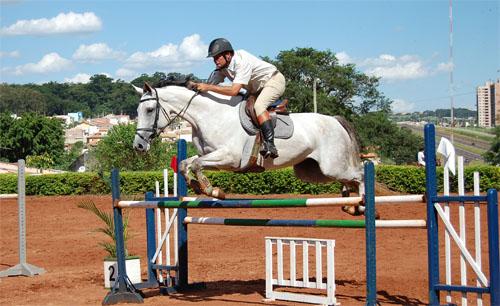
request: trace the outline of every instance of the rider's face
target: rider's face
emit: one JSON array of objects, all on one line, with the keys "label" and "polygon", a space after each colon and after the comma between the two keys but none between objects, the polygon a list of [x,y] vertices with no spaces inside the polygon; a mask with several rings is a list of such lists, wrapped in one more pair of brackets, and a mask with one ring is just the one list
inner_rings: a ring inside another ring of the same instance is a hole
[{"label": "rider's face", "polygon": [[217,55],[213,58],[215,64],[218,70],[219,69],[223,68],[228,64],[225,54],[226,56],[226,53],[222,53]]}]

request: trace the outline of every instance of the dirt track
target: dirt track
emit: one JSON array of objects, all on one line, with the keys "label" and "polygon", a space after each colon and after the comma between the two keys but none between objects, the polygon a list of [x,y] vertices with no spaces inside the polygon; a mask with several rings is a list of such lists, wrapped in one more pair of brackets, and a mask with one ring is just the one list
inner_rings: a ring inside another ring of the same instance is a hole
[{"label": "dirt track", "polygon": [[[189,226],[189,271],[190,282],[206,282],[207,289],[168,296],[158,296],[156,290],[146,291],[145,305],[296,305],[288,302],[263,302],[265,286],[264,236],[273,236],[335,239],[336,296],[341,305],[363,305],[365,301],[365,244],[364,231],[359,229],[270,228],[256,227]],[[103,259],[105,252],[96,244],[104,238],[91,230],[101,225],[96,216],[75,206],[82,200],[91,199],[101,208],[111,211],[111,196],[81,196],[77,197],[27,197],[27,262],[46,269],[47,273],[34,277],[12,277],[0,279],[0,305],[100,305],[107,292],[103,287]],[[377,277],[378,299],[382,305],[423,305],[428,302],[427,289],[427,254],[426,231],[419,229],[385,229],[377,231]],[[189,215],[246,218],[313,219],[351,219],[337,208],[316,208],[262,209],[255,210],[233,209],[206,210],[192,209]],[[6,269],[18,263],[18,217],[16,200],[0,200],[0,270]],[[143,210],[134,210],[131,215],[130,230],[134,236],[129,243],[130,252],[141,255],[143,278],[146,278],[145,251],[145,219]],[[425,203],[413,205],[400,205],[382,206],[378,209],[384,219],[425,219]],[[483,266],[487,266],[487,239],[483,236]],[[472,279],[473,274],[469,268],[468,278]],[[459,297],[455,296],[454,303],[460,303]],[[459,279],[455,273],[453,280]],[[468,234],[468,240],[474,237]]]}]

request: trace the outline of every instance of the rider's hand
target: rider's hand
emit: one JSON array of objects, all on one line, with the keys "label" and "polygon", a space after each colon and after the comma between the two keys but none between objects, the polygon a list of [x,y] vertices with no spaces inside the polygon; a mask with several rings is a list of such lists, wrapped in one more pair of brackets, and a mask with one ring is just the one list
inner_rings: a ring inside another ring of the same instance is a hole
[{"label": "rider's hand", "polygon": [[198,91],[203,92],[205,92],[209,91],[210,84],[200,83],[196,83],[196,87]]}]

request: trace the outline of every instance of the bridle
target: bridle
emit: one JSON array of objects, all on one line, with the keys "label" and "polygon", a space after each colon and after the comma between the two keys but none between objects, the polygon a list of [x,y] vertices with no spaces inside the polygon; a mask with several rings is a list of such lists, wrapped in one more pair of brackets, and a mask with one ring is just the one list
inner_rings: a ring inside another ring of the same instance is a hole
[{"label": "bridle", "polygon": [[[153,87],[152,89],[155,91],[155,96],[146,98],[140,100],[139,103],[140,104],[147,101],[154,100],[156,101],[155,112],[155,117],[154,122],[152,127],[148,128],[136,128],[136,135],[143,140],[148,143],[154,138],[163,132],[163,130],[169,126],[179,117],[185,114],[195,96],[199,94],[197,90],[188,102],[175,116],[171,117],[169,114],[161,104],[159,100],[157,89]],[[160,111],[167,120],[166,126],[158,127]],[[142,135],[138,132],[151,132],[147,140],[143,135]]]}]

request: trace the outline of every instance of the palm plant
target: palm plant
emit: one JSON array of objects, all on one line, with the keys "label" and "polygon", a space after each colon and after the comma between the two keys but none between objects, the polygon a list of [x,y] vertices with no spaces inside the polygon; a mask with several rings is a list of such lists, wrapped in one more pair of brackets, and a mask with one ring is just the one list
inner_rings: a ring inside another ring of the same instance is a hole
[{"label": "palm plant", "polygon": [[[103,221],[104,225],[105,226],[94,229],[94,231],[103,233],[107,236],[112,239],[112,242],[99,242],[99,244],[108,254],[110,258],[117,258],[116,249],[116,241],[113,214],[102,210],[97,207],[93,201],[89,200],[86,200],[79,203],[77,207],[87,210],[95,214],[99,219]],[[127,248],[127,241],[130,237],[128,230],[128,226],[129,218],[128,214],[123,217],[123,239],[124,243],[125,257],[129,256]]]}]

